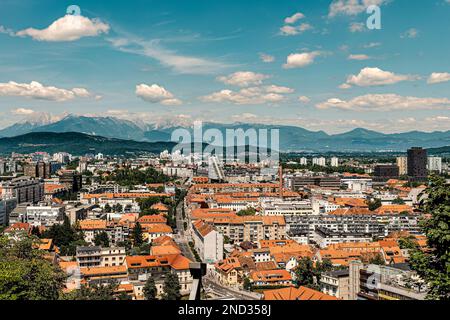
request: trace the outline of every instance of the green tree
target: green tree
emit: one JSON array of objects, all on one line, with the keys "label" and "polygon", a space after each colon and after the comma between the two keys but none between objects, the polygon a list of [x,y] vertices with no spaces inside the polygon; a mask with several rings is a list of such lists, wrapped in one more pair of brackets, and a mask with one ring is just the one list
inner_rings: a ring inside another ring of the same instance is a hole
[{"label": "green tree", "polygon": [[64,300],[99,300],[103,301],[108,300],[116,300],[116,289],[118,288],[118,284],[114,282],[103,284],[91,284],[88,286],[83,284],[80,288],[62,296]]},{"label": "green tree", "polygon": [[368,201],[367,203],[370,211],[374,211],[381,207],[382,205],[381,199],[375,199],[372,201]]},{"label": "green tree", "polygon": [[245,277],[243,282],[243,286],[244,290],[251,291],[253,290],[253,286],[249,278],[247,277]]},{"label": "green tree", "polygon": [[298,261],[298,265],[295,271],[296,277],[296,281],[298,286],[304,286],[308,287],[312,289],[320,290],[319,283],[323,273],[333,270],[333,265],[329,259],[325,259],[321,262],[314,263],[309,257],[303,257]]},{"label": "green tree", "polygon": [[256,210],[253,208],[247,208],[249,209],[244,209],[239,211],[237,214],[239,216],[254,216],[256,214]]},{"label": "green tree", "polygon": [[377,253],[368,260],[369,264],[380,265],[384,265],[386,264],[385,260],[381,254],[379,253]]},{"label": "green tree", "polygon": [[450,202],[450,187],[446,183],[445,179],[437,176],[431,176],[428,188],[424,192],[428,195],[421,203],[421,207],[424,212],[430,214],[431,217],[422,221],[421,226],[427,238],[428,246],[430,250],[425,251],[417,250],[413,250],[411,254],[410,261],[412,268],[427,282],[429,289],[427,298],[434,300],[450,300]]},{"label": "green tree", "polygon": [[18,236],[9,238],[5,236],[0,237],[0,300],[55,300],[59,298],[63,287],[66,275],[60,268],[44,258],[43,252],[36,249],[39,239],[35,237],[31,237],[22,233]]},{"label": "green tree", "polygon": [[135,226],[133,229],[132,234],[133,244],[134,246],[139,247],[143,244],[143,236],[142,227],[140,223],[138,222],[136,222]]},{"label": "green tree", "polygon": [[46,238],[53,239],[54,244],[59,247],[61,251],[61,255],[76,255],[76,246],[81,246],[86,245],[86,243],[81,232],[77,232],[70,224],[69,218],[65,215],[63,225],[52,225],[49,229],[42,233],[41,238]]},{"label": "green tree", "polygon": [[175,273],[168,272],[166,276],[163,286],[164,296],[164,300],[180,300],[181,298],[181,294],[180,292],[181,288],[178,277]]},{"label": "green tree", "polygon": [[107,247],[110,245],[109,240],[108,234],[104,231],[101,232],[96,234],[94,238],[94,242],[96,246]]},{"label": "green tree", "polygon": [[145,285],[143,289],[144,296],[146,300],[157,300],[157,290],[154,279],[153,277],[149,277],[147,280]]},{"label": "green tree", "polygon": [[395,199],[392,201],[392,204],[397,205],[404,205],[405,203],[405,201],[403,199],[399,198]]},{"label": "green tree", "polygon": [[107,213],[111,213],[112,211],[112,210],[111,206],[107,203],[104,207],[104,212]]}]

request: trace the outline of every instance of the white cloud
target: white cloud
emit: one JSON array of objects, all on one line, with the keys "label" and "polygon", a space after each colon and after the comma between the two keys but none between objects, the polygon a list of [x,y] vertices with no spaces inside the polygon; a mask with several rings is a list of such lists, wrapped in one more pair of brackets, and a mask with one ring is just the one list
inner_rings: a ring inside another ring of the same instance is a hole
[{"label": "white cloud", "polygon": [[271,104],[283,101],[286,97],[279,93],[271,92],[273,86],[264,88],[258,87],[245,88],[238,91],[226,90],[222,90],[200,98],[203,102],[209,102],[222,103],[227,102],[239,105],[248,105],[267,104],[267,103]]},{"label": "white cloud", "polygon": [[321,55],[322,53],[318,51],[313,51],[315,52],[310,52],[298,53],[290,54],[287,58],[287,62],[283,66],[283,68],[287,69],[296,68],[301,68],[305,67],[314,63],[315,58]]},{"label": "white cloud", "polygon": [[419,35],[419,31],[417,29],[413,28],[412,28],[408,30],[402,34],[401,35],[400,37],[403,38],[408,38],[412,39],[417,37]]},{"label": "white cloud", "polygon": [[427,81],[428,84],[435,84],[439,83],[446,82],[450,81],[450,73],[444,72],[446,73],[432,73],[429,77]]},{"label": "white cloud", "polygon": [[145,101],[153,103],[159,103],[170,106],[175,105],[179,105],[183,103],[179,99],[175,98],[173,94],[165,89],[165,88],[156,84],[149,86],[145,84],[141,84],[136,86],[136,95]]},{"label": "white cloud", "polygon": [[348,56],[348,60],[360,60],[358,61],[367,60],[371,58],[368,55],[364,54],[351,54]]},{"label": "white cloud", "polygon": [[293,93],[295,90],[291,88],[282,86],[271,85],[265,87],[266,92],[270,93],[274,93],[285,94]]},{"label": "white cloud", "polygon": [[348,88],[353,85],[362,87],[377,86],[381,86],[386,85],[395,84],[402,81],[413,81],[418,79],[418,76],[408,75],[402,75],[393,73],[388,71],[384,71],[378,68],[363,68],[358,75],[350,75],[347,79],[346,84]]},{"label": "white cloud", "polygon": [[35,113],[35,111],[31,109],[21,108],[16,108],[18,109],[11,110],[11,113],[15,115],[31,115]]},{"label": "white cloud", "polygon": [[328,16],[331,18],[340,15],[355,16],[362,13],[366,11],[367,8],[371,5],[376,5],[380,6],[388,2],[388,0],[333,0],[329,7],[329,12]]},{"label": "white cloud", "polygon": [[38,41],[74,41],[84,37],[92,37],[97,36],[103,33],[108,33],[110,29],[109,25],[100,21],[99,19],[92,19],[78,15],[67,15],[53,22],[51,25],[44,29],[29,28],[16,33],[17,36],[29,36]]},{"label": "white cloud", "polygon": [[304,18],[306,16],[302,13],[298,12],[291,16],[286,18],[284,21],[287,24],[293,24],[297,22],[299,20]]},{"label": "white cloud", "polygon": [[342,100],[338,98],[332,98],[315,106],[319,109],[337,109],[355,111],[383,111],[406,110],[422,110],[445,109],[450,109],[450,99],[444,98],[423,98],[408,96],[402,96],[395,94],[367,94],[369,95],[359,96],[349,100]]},{"label": "white cloud", "polygon": [[248,71],[239,71],[227,76],[222,76],[217,78],[217,80],[224,83],[229,85],[233,85],[243,87],[247,87],[253,85],[258,85],[262,84],[262,82],[271,77],[268,75],[261,74]]},{"label": "white cloud", "polygon": [[365,44],[363,47],[367,49],[369,48],[373,48],[381,46],[381,43],[377,42],[370,42],[372,43]]},{"label": "white cloud", "polygon": [[355,23],[351,23],[349,27],[350,32],[354,33],[357,32],[362,32],[366,30],[365,25],[364,23],[360,23],[354,22]]},{"label": "white cloud", "polygon": [[120,38],[108,39],[114,48],[122,52],[140,55],[158,60],[163,65],[173,69],[175,71],[182,74],[216,74],[232,66],[218,61],[216,61],[197,57],[182,55],[172,50],[162,47],[159,40],[146,41],[135,37],[130,37],[127,33],[127,38]]},{"label": "white cloud", "polygon": [[300,34],[313,28],[309,23],[303,23],[298,26],[296,26],[286,25],[280,28],[280,34],[286,36],[291,36]]},{"label": "white cloud", "polygon": [[298,99],[299,102],[304,103],[309,103],[311,101],[309,97],[305,96],[300,96]]},{"label": "white cloud", "polygon": [[259,54],[261,61],[263,61],[265,63],[270,63],[275,61],[275,57],[274,56],[262,53],[260,53],[260,56]]},{"label": "white cloud", "polygon": [[30,84],[24,83],[18,83],[11,81],[7,83],[0,83],[0,96],[14,96],[25,97],[35,99],[55,101],[66,101],[71,100],[77,97],[83,98],[91,96],[90,94],[86,89],[82,88],[75,88],[70,90],[57,88],[52,86],[47,87],[36,81],[32,81]]}]

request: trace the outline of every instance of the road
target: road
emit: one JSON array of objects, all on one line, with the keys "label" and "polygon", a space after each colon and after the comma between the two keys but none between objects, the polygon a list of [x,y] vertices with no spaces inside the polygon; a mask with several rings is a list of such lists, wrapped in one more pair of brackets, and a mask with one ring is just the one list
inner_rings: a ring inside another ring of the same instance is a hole
[{"label": "road", "polygon": [[234,289],[229,288],[222,285],[214,281],[214,279],[209,276],[204,277],[202,282],[204,288],[206,292],[210,293],[217,298],[224,298],[236,300],[260,300],[260,296],[258,294],[250,292]]},{"label": "road", "polygon": [[181,200],[176,209],[176,215],[177,233],[174,237],[174,239],[180,248],[180,251],[181,249],[183,255],[189,259],[194,262],[196,261],[194,255],[191,250],[189,245],[189,241],[191,241],[191,237],[190,236],[184,229],[184,222],[187,220],[183,220],[182,211],[182,207],[184,206],[184,202],[182,201]]}]

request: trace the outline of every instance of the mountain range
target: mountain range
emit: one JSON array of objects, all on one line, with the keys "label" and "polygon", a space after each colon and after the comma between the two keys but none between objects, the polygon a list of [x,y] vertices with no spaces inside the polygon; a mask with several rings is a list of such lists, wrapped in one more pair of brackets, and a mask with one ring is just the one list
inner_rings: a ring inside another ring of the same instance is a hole
[{"label": "mountain range", "polygon": [[73,132],[62,133],[42,132],[36,132],[14,137],[0,138],[0,154],[8,155],[13,152],[26,154],[40,151],[49,153],[66,152],[76,155],[82,155],[92,153],[103,153],[109,155],[123,155],[131,153],[149,153],[158,154],[165,150],[171,150],[175,145],[175,143],[169,142],[139,142],[131,140],[126,140],[88,135],[83,133]]},{"label": "mountain range", "polygon": [[[241,129],[245,130],[252,129],[279,129],[280,135],[280,150],[284,152],[315,151],[319,152],[336,151],[346,152],[359,151],[404,151],[413,146],[420,146],[426,148],[438,148],[450,145],[450,131],[440,132],[423,132],[415,131],[393,134],[387,134],[360,128],[345,133],[332,135],[322,131],[312,131],[299,127],[292,126],[237,123],[231,124],[203,123],[203,131],[210,129],[218,129],[225,138],[226,129]],[[157,142],[170,142],[172,132],[182,126],[172,126],[158,127],[152,124],[147,125],[137,124],[131,121],[110,117],[92,117],[68,115],[63,118],[50,123],[41,123],[25,122],[17,123],[0,131],[0,137],[11,137],[36,132],[51,132],[55,133],[78,132],[93,136],[99,136],[107,138],[129,140],[152,143]],[[192,127],[186,127],[186,129],[192,133]]]}]

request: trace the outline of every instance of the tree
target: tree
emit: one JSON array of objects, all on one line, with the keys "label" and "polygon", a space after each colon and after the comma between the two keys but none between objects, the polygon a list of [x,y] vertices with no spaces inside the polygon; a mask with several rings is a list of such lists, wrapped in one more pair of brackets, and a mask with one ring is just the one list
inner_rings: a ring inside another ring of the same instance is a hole
[{"label": "tree", "polygon": [[181,298],[181,294],[180,292],[181,288],[178,277],[175,273],[168,272],[166,276],[163,286],[164,296],[163,294],[164,300],[180,300]]},{"label": "tree", "polygon": [[236,214],[239,216],[254,216],[256,214],[256,210],[253,208],[249,208],[247,209],[241,210]]},{"label": "tree", "polygon": [[104,207],[104,212],[107,213],[111,213],[112,211],[112,210],[111,206],[107,203]]},{"label": "tree", "polygon": [[253,286],[249,278],[247,277],[245,277],[243,282],[243,286],[244,290],[251,291],[253,290]]},{"label": "tree", "polygon": [[371,211],[374,211],[381,207],[382,205],[381,199],[375,199],[372,201],[368,201],[367,203],[369,207],[370,212]]},{"label": "tree", "polygon": [[157,289],[153,277],[148,277],[148,278],[145,285],[143,289],[144,296],[146,300],[157,300]]},{"label": "tree", "polygon": [[421,205],[421,209],[432,216],[428,219],[421,221],[421,226],[427,238],[429,250],[423,251],[417,249],[412,251],[410,261],[413,270],[417,272],[419,276],[427,282],[429,289],[427,298],[434,300],[450,300],[450,199],[450,189],[444,178],[436,176],[432,176],[428,187],[425,191],[426,196]]},{"label": "tree", "polygon": [[133,243],[134,246],[139,247],[143,244],[143,234],[141,224],[138,222],[136,222],[135,226],[132,233]]},{"label": "tree", "polygon": [[44,258],[43,252],[36,249],[39,239],[35,237],[30,237],[25,234],[22,234],[9,238],[5,236],[0,237],[0,300],[54,300],[58,299],[62,291],[66,275],[60,268]]},{"label": "tree", "polygon": [[109,239],[108,234],[104,231],[101,232],[96,234],[94,238],[94,242],[96,246],[107,247],[109,247]]},{"label": "tree", "polygon": [[368,262],[370,263],[368,264],[380,265],[384,265],[386,264],[385,260],[381,254],[379,253],[376,254],[372,256],[371,257]]},{"label": "tree", "polygon": [[395,199],[392,201],[392,204],[397,205],[404,205],[405,203],[405,201],[403,199],[399,198]]},{"label": "tree", "polygon": [[141,217],[143,216],[156,215],[160,214],[160,211],[156,209],[147,208],[149,209],[145,209],[140,212],[139,216]]},{"label": "tree", "polygon": [[115,300],[115,292],[118,287],[118,283],[113,282],[105,284],[91,284],[88,286],[83,284],[80,288],[76,290],[66,294],[63,297],[64,300]]},{"label": "tree", "polygon": [[69,218],[65,215],[63,225],[53,225],[49,229],[42,233],[41,238],[53,239],[54,244],[59,247],[61,251],[61,255],[76,255],[76,246],[81,246],[86,245],[82,233],[77,232],[70,224]]},{"label": "tree", "polygon": [[318,285],[323,273],[333,270],[333,265],[329,259],[325,259],[321,262],[314,263],[309,257],[303,257],[298,261],[298,265],[295,271],[297,284],[299,286],[305,286],[316,290],[320,290]]}]

